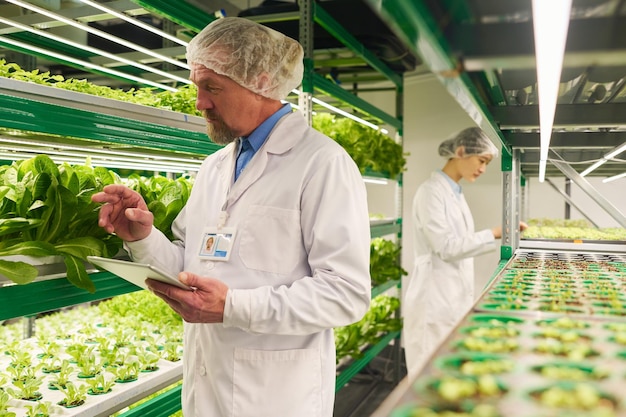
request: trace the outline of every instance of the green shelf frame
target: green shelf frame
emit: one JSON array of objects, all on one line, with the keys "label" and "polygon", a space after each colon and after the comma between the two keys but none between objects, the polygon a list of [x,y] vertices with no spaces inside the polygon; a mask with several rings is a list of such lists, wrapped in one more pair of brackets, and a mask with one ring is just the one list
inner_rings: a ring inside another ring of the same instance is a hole
[{"label": "green shelf frame", "polygon": [[374,117],[388,124],[398,130],[402,130],[402,120],[391,115],[381,110],[375,106],[369,103],[320,75],[315,73],[313,76],[314,88],[319,91],[327,95],[335,98],[343,102],[356,110]]},{"label": "green shelf frame", "polygon": [[383,293],[389,289],[393,287],[398,287],[402,281],[398,280],[392,280],[380,285],[373,288],[372,287],[371,296],[373,298]]},{"label": "green shelf frame", "polygon": [[381,352],[384,348],[388,346],[392,340],[400,338],[401,331],[394,332],[391,332],[382,337],[378,343],[366,350],[363,356],[353,362],[344,370],[340,374],[336,379],[336,383],[335,392],[338,392],[345,385]]},{"label": "green shelf frame", "polygon": [[374,225],[370,227],[371,233],[371,238],[380,237],[392,234],[401,233],[402,229],[402,224],[397,221],[394,223],[386,223],[378,225]]},{"label": "green shelf frame", "polygon": [[205,132],[187,130],[131,119],[73,108],[5,94],[0,94],[0,125],[4,128],[51,134],[97,141],[103,144],[118,144],[136,147],[169,151],[173,149],[195,155],[205,155],[213,153],[222,147],[209,141]]},{"label": "green shelf frame", "polygon": [[141,404],[125,412],[121,413],[118,417],[143,417],[147,416],[154,417],[168,417],[173,414],[182,409],[181,397],[182,389],[182,385],[177,385],[177,386],[165,392],[160,394]]},{"label": "green shelf frame", "polygon": [[108,272],[98,272],[90,275],[97,289],[93,294],[74,286],[65,277],[41,280],[24,285],[8,285],[0,288],[1,299],[12,302],[0,303],[0,321],[18,317],[29,316],[87,302],[96,301],[139,290],[140,288]]}]

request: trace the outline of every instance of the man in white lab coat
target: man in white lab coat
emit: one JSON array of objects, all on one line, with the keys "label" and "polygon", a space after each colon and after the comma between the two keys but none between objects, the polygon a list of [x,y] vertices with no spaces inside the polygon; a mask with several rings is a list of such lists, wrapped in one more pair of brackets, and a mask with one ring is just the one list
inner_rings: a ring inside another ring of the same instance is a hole
[{"label": "man in white lab coat", "polygon": [[198,88],[197,107],[204,114],[210,139],[227,146],[206,158],[200,169],[189,200],[173,225],[174,243],[152,226],[152,217],[141,197],[124,186],[110,185],[92,199],[102,203],[99,225],[123,238],[132,260],[150,263],[178,275],[179,280],[196,289],[192,292],[148,279],[149,288],[184,318],[183,414],[187,417],[332,417],[335,385],[335,348],[332,328],[357,322],[368,309],[370,298],[369,255],[370,241],[368,213],[364,183],[354,162],[338,144],[308,126],[303,115],[280,102],[302,79],[302,48],[296,41],[252,21],[235,17],[215,20],[193,39],[186,52],[193,82]]},{"label": "man in white lab coat", "polygon": [[461,190],[460,179],[472,183],[485,172],[487,166],[498,153],[497,149],[480,128],[467,128],[441,143],[439,147],[439,155],[447,161],[442,169],[432,173],[430,178],[420,185],[414,197],[412,215],[414,238],[414,267],[411,274],[402,281],[403,341],[409,379],[413,379],[438,346],[474,303],[474,268],[473,257],[496,249],[496,241],[502,234],[501,226],[475,232],[472,215]]}]

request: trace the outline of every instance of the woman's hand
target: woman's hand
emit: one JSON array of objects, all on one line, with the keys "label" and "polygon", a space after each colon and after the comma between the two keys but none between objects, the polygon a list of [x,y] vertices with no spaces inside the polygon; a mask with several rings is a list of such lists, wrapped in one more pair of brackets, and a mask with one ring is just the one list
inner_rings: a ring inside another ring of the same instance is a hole
[{"label": "woman's hand", "polygon": [[104,187],[102,192],[94,194],[91,198],[93,202],[100,203],[104,203],[99,212],[99,226],[103,228],[109,233],[114,233],[124,241],[134,241],[146,238],[151,233],[153,222],[153,215],[148,209],[146,204],[141,195],[125,186],[116,184],[112,184]]}]

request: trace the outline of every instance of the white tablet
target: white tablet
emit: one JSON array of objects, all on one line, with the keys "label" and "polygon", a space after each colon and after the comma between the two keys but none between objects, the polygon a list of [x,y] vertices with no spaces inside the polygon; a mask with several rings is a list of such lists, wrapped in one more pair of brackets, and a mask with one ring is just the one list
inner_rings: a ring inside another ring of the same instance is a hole
[{"label": "white tablet", "polygon": [[177,277],[152,265],[123,260],[106,258],[95,256],[87,256],[88,261],[95,266],[106,270],[144,289],[148,289],[145,280],[149,278],[153,279],[188,290],[192,290],[192,288],[180,282]]}]

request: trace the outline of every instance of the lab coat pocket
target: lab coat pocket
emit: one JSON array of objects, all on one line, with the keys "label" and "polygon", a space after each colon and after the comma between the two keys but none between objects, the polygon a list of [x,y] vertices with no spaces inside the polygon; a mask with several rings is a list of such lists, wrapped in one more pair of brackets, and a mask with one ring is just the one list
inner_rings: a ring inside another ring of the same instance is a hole
[{"label": "lab coat pocket", "polygon": [[288,274],[296,267],[302,250],[302,240],[300,224],[300,212],[296,210],[291,210],[280,208],[256,205],[249,208],[247,217],[241,230],[240,255],[243,263],[246,267],[266,272],[281,274]]},{"label": "lab coat pocket", "polygon": [[233,416],[241,417],[321,417],[321,375],[319,351],[314,349],[306,349],[275,351],[236,349],[234,361]]}]

